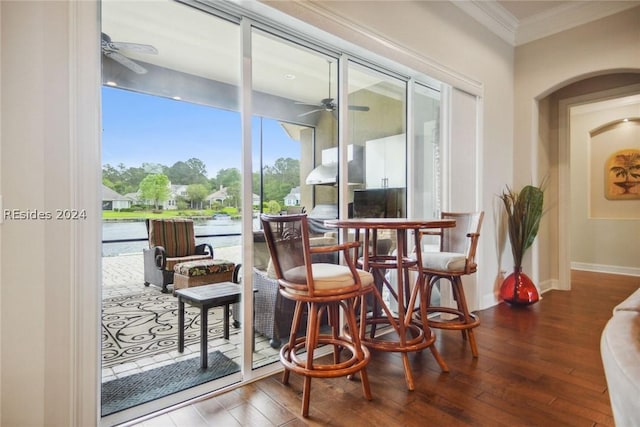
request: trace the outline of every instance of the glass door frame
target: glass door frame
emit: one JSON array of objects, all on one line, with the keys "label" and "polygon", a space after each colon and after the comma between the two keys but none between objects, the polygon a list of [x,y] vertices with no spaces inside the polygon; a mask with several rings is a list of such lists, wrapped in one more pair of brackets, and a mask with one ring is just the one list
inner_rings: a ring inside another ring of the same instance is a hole
[{"label": "glass door frame", "polygon": [[[411,111],[412,105],[412,86],[417,79],[401,75],[385,67],[375,65],[359,56],[347,53],[340,48],[328,49],[325,43],[308,38],[303,35],[281,30],[281,26],[274,23],[269,23],[267,19],[258,21],[251,17],[240,15],[238,22],[240,26],[240,44],[241,48],[240,73],[240,85],[241,145],[241,184],[242,194],[252,195],[252,119],[253,115],[252,92],[252,56],[251,33],[253,28],[265,30],[335,58],[338,62],[338,95],[337,100],[339,104],[338,133],[339,168],[343,171],[347,171],[347,138],[349,126],[348,109],[348,87],[347,82],[349,62],[351,61],[365,67],[396,77],[400,77],[406,84],[406,100],[405,127],[407,135],[407,159],[412,151],[413,124]],[[243,283],[243,316],[241,377],[235,384],[240,385],[271,374],[282,369],[277,363],[256,369],[252,369],[252,352],[251,343],[253,339],[253,287],[250,275],[246,274]],[[242,261],[245,271],[253,271],[253,230],[252,215],[242,214]],[[348,183],[345,174],[341,174],[338,184],[338,204],[341,217],[346,217],[348,210]],[[407,212],[411,212],[412,207],[410,196],[412,183],[411,179],[413,165],[407,161]],[[184,3],[206,13],[219,17],[221,12],[211,6],[207,6],[200,3],[194,5],[189,2]],[[253,212],[252,197],[243,197],[241,206],[244,213]],[[433,87],[428,77],[420,84]],[[216,390],[197,397],[201,398],[221,391]],[[436,89],[442,92],[443,87]],[[180,402],[185,400],[179,397]]]}]

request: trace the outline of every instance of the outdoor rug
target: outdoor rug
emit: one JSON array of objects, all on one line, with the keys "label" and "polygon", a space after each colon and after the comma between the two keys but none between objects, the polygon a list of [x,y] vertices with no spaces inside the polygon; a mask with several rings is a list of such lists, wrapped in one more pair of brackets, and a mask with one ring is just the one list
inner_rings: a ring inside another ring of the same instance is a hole
[{"label": "outdoor rug", "polygon": [[[178,332],[177,328],[178,310],[178,300],[171,294],[164,294],[151,289],[144,292],[116,297],[103,300],[102,317],[102,368],[108,368],[120,364],[134,361],[177,349]],[[185,303],[185,346],[200,342],[200,309]],[[223,336],[223,306],[208,310],[208,337],[213,338]],[[230,326],[230,334],[238,333],[238,330]]]},{"label": "outdoor rug", "polygon": [[102,385],[102,416],[104,416],[164,397],[169,395],[240,371],[239,366],[217,350],[208,354],[208,369],[200,369],[200,357],[192,358],[107,382]]}]

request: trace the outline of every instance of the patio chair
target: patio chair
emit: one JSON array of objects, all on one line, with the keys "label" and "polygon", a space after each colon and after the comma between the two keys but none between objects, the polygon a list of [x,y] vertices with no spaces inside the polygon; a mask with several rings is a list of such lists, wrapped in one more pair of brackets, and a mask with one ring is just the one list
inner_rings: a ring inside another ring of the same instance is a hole
[{"label": "patio chair", "polygon": [[196,245],[193,220],[188,219],[146,219],[149,242],[149,249],[143,249],[144,265],[144,286],[152,285],[160,287],[163,293],[169,292],[167,286],[173,283],[175,265],[183,262],[207,259],[213,259],[213,247],[209,244]]}]

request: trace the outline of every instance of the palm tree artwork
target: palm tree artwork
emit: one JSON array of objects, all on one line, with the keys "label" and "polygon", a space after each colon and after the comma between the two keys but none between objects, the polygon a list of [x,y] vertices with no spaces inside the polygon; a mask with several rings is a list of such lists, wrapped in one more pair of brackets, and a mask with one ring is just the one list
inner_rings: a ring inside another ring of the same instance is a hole
[{"label": "palm tree artwork", "polygon": [[[636,197],[640,198],[640,193],[633,191],[634,187],[640,183],[640,150],[631,149],[627,149],[616,152],[610,159],[607,165],[608,167],[609,178],[608,182],[613,185],[620,188],[617,190],[609,184],[606,195],[608,199],[625,198]],[[617,178],[622,180],[613,180]]]}]

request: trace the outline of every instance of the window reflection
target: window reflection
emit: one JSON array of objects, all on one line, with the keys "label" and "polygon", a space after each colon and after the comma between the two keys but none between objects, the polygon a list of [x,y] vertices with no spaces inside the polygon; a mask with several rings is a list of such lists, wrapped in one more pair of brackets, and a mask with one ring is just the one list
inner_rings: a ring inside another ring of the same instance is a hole
[{"label": "window reflection", "polygon": [[440,92],[426,86],[416,84],[414,91],[414,168],[413,166],[415,187],[412,191],[415,217],[432,218],[439,218],[441,203],[441,151],[440,128]]},{"label": "window reflection", "polygon": [[364,155],[359,161],[363,162],[364,179],[361,184],[350,186],[350,199],[353,203],[353,217],[406,217],[406,175],[407,171],[406,152],[406,82],[350,62],[348,71],[349,103],[349,143],[361,150]]}]

